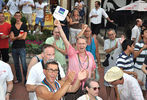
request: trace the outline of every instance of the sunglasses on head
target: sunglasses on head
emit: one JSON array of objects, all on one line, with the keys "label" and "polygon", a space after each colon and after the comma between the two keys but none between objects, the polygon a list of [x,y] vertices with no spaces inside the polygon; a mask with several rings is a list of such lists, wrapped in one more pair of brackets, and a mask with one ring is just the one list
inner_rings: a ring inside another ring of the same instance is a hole
[{"label": "sunglasses on head", "polygon": [[91,87],[94,91],[98,89],[99,91],[100,89],[100,87]]}]

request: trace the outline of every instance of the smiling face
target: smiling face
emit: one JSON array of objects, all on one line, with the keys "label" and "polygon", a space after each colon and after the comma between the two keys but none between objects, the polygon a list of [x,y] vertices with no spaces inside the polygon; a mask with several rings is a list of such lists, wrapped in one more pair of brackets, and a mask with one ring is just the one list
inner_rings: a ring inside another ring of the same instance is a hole
[{"label": "smiling face", "polygon": [[16,12],[14,16],[16,20],[16,21],[20,21],[22,17],[21,13]]},{"label": "smiling face", "polygon": [[5,20],[4,14],[2,13],[0,13],[0,23],[3,23]]},{"label": "smiling face", "polygon": [[46,63],[49,59],[54,59],[55,57],[55,51],[53,47],[49,47],[45,48],[42,54],[44,62]]},{"label": "smiling face", "polygon": [[46,77],[47,81],[51,82],[49,83],[54,83],[58,74],[58,65],[56,64],[47,64],[47,68],[45,70],[44,68],[44,73]]},{"label": "smiling face", "polygon": [[53,33],[54,38],[57,40],[60,38],[60,34],[58,29],[59,28],[55,27]]},{"label": "smiling face", "polygon": [[115,40],[116,36],[116,34],[113,30],[109,30],[111,31],[107,31],[109,32],[107,33],[110,40]]},{"label": "smiling face", "polygon": [[87,44],[85,39],[83,38],[79,38],[78,40],[77,38],[77,42],[76,44],[77,50],[80,52],[78,53],[82,53],[85,52]]},{"label": "smiling face", "polygon": [[88,26],[84,33],[84,35],[87,39],[88,38],[91,36],[91,30]]}]

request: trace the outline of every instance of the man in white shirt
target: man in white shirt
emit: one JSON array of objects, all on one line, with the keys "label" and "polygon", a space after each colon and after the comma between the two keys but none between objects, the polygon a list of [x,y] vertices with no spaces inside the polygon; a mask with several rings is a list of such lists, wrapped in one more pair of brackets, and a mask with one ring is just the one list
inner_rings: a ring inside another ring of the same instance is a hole
[{"label": "man in white shirt", "polygon": [[28,22],[29,26],[29,32],[28,30],[29,34],[31,32],[32,18],[32,9],[34,6],[34,1],[32,0],[20,0],[20,4],[19,2],[20,8],[22,8],[22,11]]},{"label": "man in white shirt", "polygon": [[[46,62],[50,59],[54,59],[55,55],[55,50],[53,46],[51,45],[47,45],[47,44],[43,46],[42,53],[42,59],[40,59],[40,62],[39,62],[34,65],[33,65],[28,74],[26,86],[27,91],[31,92],[29,94],[29,96],[30,100],[37,100],[35,92],[34,92],[36,88],[41,82],[45,77],[44,73],[43,72],[43,67]],[[61,66],[61,65],[58,66],[59,68],[60,77],[63,78],[65,77],[65,74]]]},{"label": "man in white shirt", "polygon": [[134,46],[137,42],[139,42],[140,33],[141,33],[142,20],[140,19],[136,19],[136,25],[133,27],[131,36],[131,40],[135,41],[134,42]]},{"label": "man in white shirt", "polygon": [[34,34],[37,32],[35,31],[38,25],[39,25],[39,21],[41,26],[41,30],[40,34],[44,34],[41,32],[43,32],[44,22],[45,18],[46,4],[43,3],[42,0],[37,0],[39,1],[35,3],[35,6],[36,10],[35,8],[36,14],[36,16],[34,29],[33,34]]},{"label": "man in white shirt", "polygon": [[119,67],[115,66],[116,67],[113,67],[107,71],[104,77],[105,80],[114,86],[117,86],[117,94],[119,94],[120,100],[144,100],[142,92],[137,80],[133,77],[132,76],[127,74],[122,71]]},{"label": "man in white shirt", "polygon": [[110,22],[115,22],[109,18],[104,9],[100,7],[100,2],[99,1],[95,1],[95,8],[91,10],[90,14],[89,15],[91,24],[92,34],[94,34],[98,35],[98,34],[100,31],[102,19],[102,15],[103,16]]},{"label": "man in white shirt", "polygon": [[18,10],[19,0],[9,0],[6,6],[7,10],[9,9],[9,11],[11,15],[11,16],[15,16],[14,15],[19,9]]},{"label": "man in white shirt", "polygon": [[4,95],[3,96],[5,95],[5,97],[0,97],[1,98],[6,98],[3,100],[9,100],[9,97],[12,91],[13,87],[13,81],[12,83],[13,79],[13,76],[10,65],[9,65],[6,63],[0,60],[0,84],[1,88],[0,86],[1,89],[0,90],[2,94],[0,94],[0,96]]}]

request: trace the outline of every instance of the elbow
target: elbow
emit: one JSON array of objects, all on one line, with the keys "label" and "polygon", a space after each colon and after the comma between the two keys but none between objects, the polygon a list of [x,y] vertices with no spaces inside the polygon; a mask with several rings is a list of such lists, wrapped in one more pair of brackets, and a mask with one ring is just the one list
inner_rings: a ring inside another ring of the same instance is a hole
[{"label": "elbow", "polygon": [[25,86],[27,91],[30,92],[31,90],[30,85],[26,84]]}]

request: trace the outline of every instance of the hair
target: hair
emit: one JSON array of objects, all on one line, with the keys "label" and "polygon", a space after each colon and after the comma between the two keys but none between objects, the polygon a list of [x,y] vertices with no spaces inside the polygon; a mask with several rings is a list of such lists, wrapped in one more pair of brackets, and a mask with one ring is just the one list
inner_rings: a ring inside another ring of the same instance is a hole
[{"label": "hair", "polygon": [[20,14],[22,17],[22,13],[18,11],[14,14],[15,17],[16,14]]},{"label": "hair", "polygon": [[99,83],[98,82],[98,81],[94,79],[88,78],[85,83],[84,88],[84,92],[87,93],[89,92],[86,90],[86,87],[90,88],[91,87],[90,84],[92,81],[95,82]]},{"label": "hair", "polygon": [[0,14],[5,14],[2,12],[0,12]]},{"label": "hair", "polygon": [[138,18],[136,20],[136,25],[137,25],[139,21],[140,23],[140,20],[142,19]]},{"label": "hair", "polygon": [[124,52],[127,48],[127,46],[131,46],[133,43],[133,41],[129,39],[125,39],[122,44],[122,48]]},{"label": "hair", "polygon": [[142,35],[144,35],[144,34],[147,29],[145,29],[142,31]]},{"label": "hair", "polygon": [[113,29],[108,29],[107,34],[111,31],[116,34],[115,30]]},{"label": "hair", "polygon": [[87,43],[87,38],[83,35],[79,37],[77,37],[76,41],[80,40],[78,39],[82,39],[86,40]]},{"label": "hair", "polygon": [[57,61],[53,59],[49,59],[46,63],[45,65],[44,63],[43,69],[47,69],[47,68],[49,64],[53,64],[58,66],[58,65]]},{"label": "hair", "polygon": [[44,52],[45,49],[49,47],[54,48],[52,45],[48,44],[44,44],[42,47],[41,51]]},{"label": "hair", "polygon": [[96,3],[100,6],[101,5],[100,1],[95,1],[95,3]]}]

